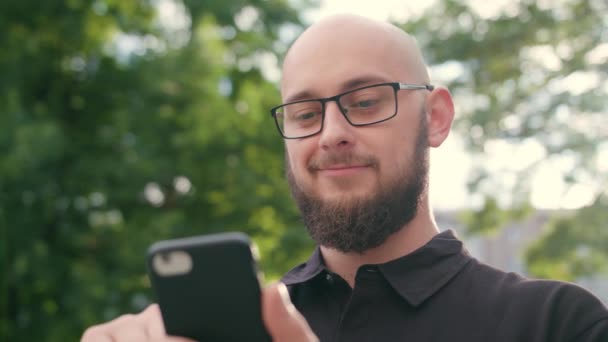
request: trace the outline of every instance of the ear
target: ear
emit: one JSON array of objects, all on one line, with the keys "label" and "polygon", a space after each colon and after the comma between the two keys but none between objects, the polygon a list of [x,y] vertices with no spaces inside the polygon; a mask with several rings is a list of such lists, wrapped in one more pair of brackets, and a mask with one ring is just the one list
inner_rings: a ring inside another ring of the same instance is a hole
[{"label": "ear", "polygon": [[445,140],[449,134],[454,116],[454,107],[452,97],[449,91],[443,87],[436,87],[427,98],[426,103],[427,126],[428,130],[428,144],[432,147],[439,147]]}]

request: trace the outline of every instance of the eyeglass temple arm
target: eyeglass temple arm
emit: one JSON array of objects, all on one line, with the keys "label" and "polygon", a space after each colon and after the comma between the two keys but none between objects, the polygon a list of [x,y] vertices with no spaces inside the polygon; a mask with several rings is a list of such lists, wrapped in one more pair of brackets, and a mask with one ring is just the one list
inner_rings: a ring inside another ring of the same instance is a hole
[{"label": "eyeglass temple arm", "polygon": [[425,89],[431,91],[434,89],[434,86],[429,84],[419,85],[413,84],[399,83],[399,88],[401,89],[410,90]]}]

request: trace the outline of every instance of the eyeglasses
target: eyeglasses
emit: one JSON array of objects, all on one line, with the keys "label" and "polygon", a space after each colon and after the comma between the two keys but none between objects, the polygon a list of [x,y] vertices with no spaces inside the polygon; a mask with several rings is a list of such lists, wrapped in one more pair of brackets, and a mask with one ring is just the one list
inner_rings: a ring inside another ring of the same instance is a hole
[{"label": "eyeglasses", "polygon": [[391,82],[372,85],[351,90],[331,97],[298,101],[280,105],[271,109],[271,114],[282,137],[286,139],[293,139],[310,137],[322,131],[324,121],[326,104],[333,101],[337,103],[341,112],[349,123],[354,126],[367,126],[388,120],[396,116],[398,110],[397,91],[402,90],[425,90],[432,91],[435,86],[426,84],[409,84],[397,82]]}]

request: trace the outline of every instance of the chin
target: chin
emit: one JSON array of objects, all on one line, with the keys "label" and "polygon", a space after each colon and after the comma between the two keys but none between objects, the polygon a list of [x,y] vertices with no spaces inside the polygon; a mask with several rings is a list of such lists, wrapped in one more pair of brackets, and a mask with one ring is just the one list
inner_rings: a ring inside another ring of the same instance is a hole
[{"label": "chin", "polygon": [[325,193],[320,194],[319,198],[324,202],[328,204],[336,204],[343,205],[356,202],[360,202],[364,201],[373,197],[373,195],[370,191],[366,191],[362,189],[358,190],[344,190],[324,191]]}]

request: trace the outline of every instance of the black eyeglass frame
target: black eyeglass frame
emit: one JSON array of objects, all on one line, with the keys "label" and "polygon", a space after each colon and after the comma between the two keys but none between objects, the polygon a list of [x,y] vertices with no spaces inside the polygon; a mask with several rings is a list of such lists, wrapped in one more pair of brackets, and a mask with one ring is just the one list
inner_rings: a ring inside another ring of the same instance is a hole
[{"label": "black eyeglass frame", "polygon": [[[326,103],[331,102],[336,102],[340,111],[350,125],[358,127],[371,125],[386,121],[396,116],[398,109],[397,91],[402,90],[424,90],[433,91],[435,87],[430,84],[413,84],[397,82],[389,82],[383,83],[375,84],[354,89],[336,95],[331,97],[300,100],[279,105],[270,109],[270,113],[274,120],[277,128],[281,136],[285,139],[301,139],[313,136],[320,133],[323,130],[326,107]],[[345,110],[341,105],[339,100],[343,96],[365,89],[380,86],[391,86],[394,91],[395,109],[393,114],[383,119],[369,123],[357,124],[351,122]],[[321,102],[322,106],[322,110],[321,125],[318,131],[304,136],[290,137],[285,136],[276,117],[278,109],[290,105],[305,102]]]}]

